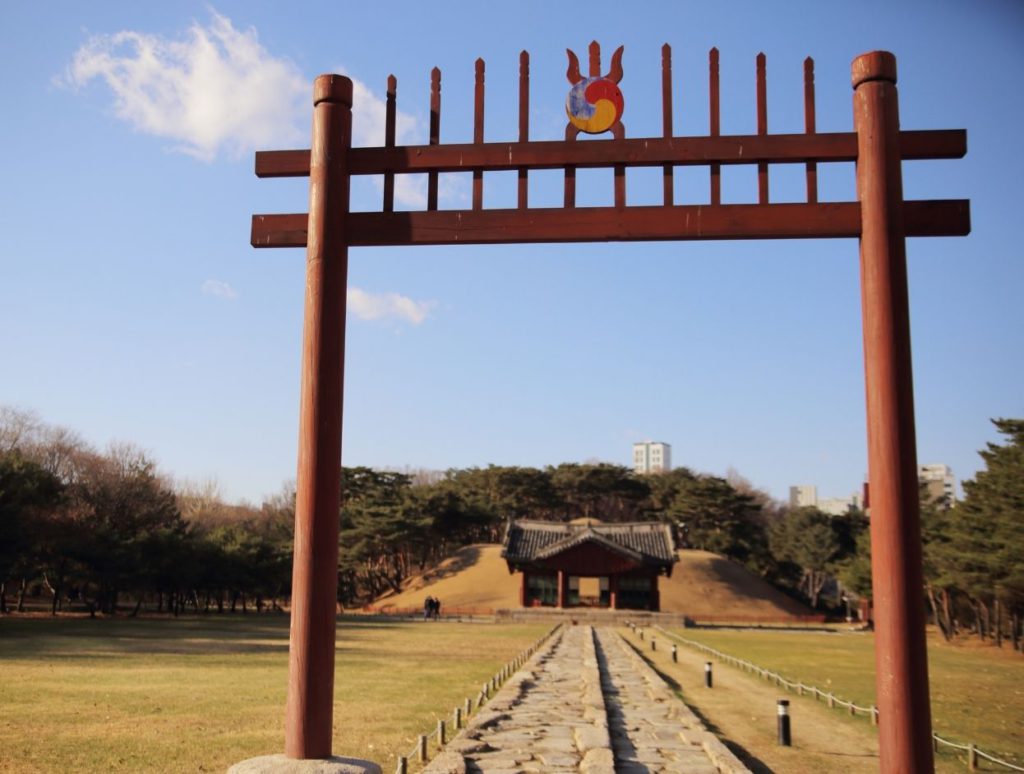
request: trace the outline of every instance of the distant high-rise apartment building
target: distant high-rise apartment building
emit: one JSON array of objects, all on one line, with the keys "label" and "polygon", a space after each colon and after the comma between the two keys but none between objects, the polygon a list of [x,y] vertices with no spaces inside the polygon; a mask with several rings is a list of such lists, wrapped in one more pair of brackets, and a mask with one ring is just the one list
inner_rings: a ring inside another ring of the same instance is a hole
[{"label": "distant high-rise apartment building", "polygon": [[928,464],[919,466],[919,481],[924,485],[927,497],[933,501],[944,501],[947,506],[951,506],[955,501],[956,480],[950,467],[944,464]]},{"label": "distant high-rise apartment building", "polygon": [[834,516],[839,516],[844,515],[855,509],[860,509],[862,501],[860,494],[854,493],[847,497],[840,497],[819,499],[817,507],[821,512]]},{"label": "distant high-rise apartment building", "polygon": [[818,498],[816,486],[810,485],[799,485],[789,487],[789,504],[791,508],[814,507],[824,513],[835,516],[844,515],[853,509],[862,507],[862,499],[857,493],[846,497]]},{"label": "distant high-rise apartment building", "polygon": [[671,448],[670,444],[659,442],[641,442],[633,444],[633,468],[635,473],[641,474],[667,472],[671,470]]},{"label": "distant high-rise apartment building", "polygon": [[789,488],[789,504],[791,508],[808,507],[817,507],[817,493],[816,486],[810,485],[796,485]]}]

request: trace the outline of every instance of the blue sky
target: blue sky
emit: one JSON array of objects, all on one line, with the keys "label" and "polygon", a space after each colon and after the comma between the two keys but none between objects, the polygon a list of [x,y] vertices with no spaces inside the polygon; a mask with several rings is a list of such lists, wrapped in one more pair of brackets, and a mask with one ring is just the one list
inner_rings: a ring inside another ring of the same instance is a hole
[{"label": "blue sky", "polygon": [[[258,500],[294,477],[304,251],[251,249],[248,244],[251,213],[304,211],[306,180],[257,180],[251,170],[254,149],[308,147],[311,82],[319,72],[344,72],[356,80],[355,142],[380,145],[381,102],[388,73],[398,76],[401,143],[426,142],[430,67],[443,69],[441,142],[471,140],[474,59],[487,60],[486,140],[515,139],[519,50],[531,51],[531,138],[558,139],[564,130],[566,47],[582,56],[595,38],[607,54],[623,44],[626,136],[660,135],[660,47],[673,45],[676,134],[707,133],[707,49],[721,49],[723,134],[755,132],[755,55],[767,53],[769,131],[802,131],[802,60],[815,57],[818,131],[851,130],[850,61],[865,50],[888,49],[898,56],[901,122],[908,129],[967,128],[966,159],[904,164],[906,198],[970,198],[973,229],[970,237],[908,241],[919,460],[951,464],[960,479],[977,471],[977,450],[994,437],[989,417],[1024,416],[1024,264],[1019,233],[1024,157],[1015,149],[1024,119],[1024,6],[1018,2],[767,2],[555,3],[351,3],[5,3],[0,10],[0,65],[4,74],[4,184],[0,191],[0,404],[35,410],[48,422],[70,426],[99,447],[115,439],[136,441],[177,478],[217,480],[226,498]],[[435,469],[493,464],[541,465],[596,460],[629,464],[631,443],[649,438],[672,443],[674,463],[721,475],[731,467],[781,499],[791,483],[815,483],[823,497],[857,491],[866,469],[857,244],[846,240],[375,249],[351,250],[344,442],[344,464]],[[611,204],[611,172],[587,171],[579,176],[580,204]],[[852,165],[820,172],[821,199],[854,199]],[[745,167],[724,173],[726,202],[756,201],[756,172]],[[802,170],[772,167],[772,200],[797,200],[802,194]],[[677,202],[706,202],[707,171],[677,174]],[[628,178],[629,203],[656,203],[660,179],[641,170]],[[531,176],[531,204],[560,202],[558,172]],[[463,175],[443,178],[441,207],[468,207],[470,184]],[[514,180],[496,173],[486,178],[485,207],[514,202]],[[379,187],[365,179],[353,187],[353,208],[379,207]],[[402,208],[422,207],[422,180],[404,180],[399,189]]]}]

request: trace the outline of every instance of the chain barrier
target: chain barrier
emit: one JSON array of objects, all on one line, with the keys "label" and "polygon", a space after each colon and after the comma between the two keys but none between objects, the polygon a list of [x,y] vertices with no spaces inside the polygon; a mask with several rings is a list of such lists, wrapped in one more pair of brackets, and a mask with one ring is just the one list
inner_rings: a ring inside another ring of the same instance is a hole
[{"label": "chain barrier", "polygon": [[[813,694],[816,701],[824,699],[829,708],[841,707],[848,709],[850,715],[869,714],[872,725],[878,725],[878,710],[876,706],[864,707],[838,698],[833,694],[822,691],[817,687],[787,680],[779,674],[742,659],[737,658],[695,641],[679,636],[656,625],[652,627],[665,636],[713,656],[724,662],[749,673],[754,674],[787,690],[795,690],[798,695]],[[996,757],[979,749],[972,743],[960,744],[944,739],[933,733],[933,744],[936,751],[942,745],[967,752],[967,766],[972,771],[977,770],[979,757],[1012,770],[1024,772],[1024,768]],[[626,624],[643,639],[642,628],[632,623]]]}]

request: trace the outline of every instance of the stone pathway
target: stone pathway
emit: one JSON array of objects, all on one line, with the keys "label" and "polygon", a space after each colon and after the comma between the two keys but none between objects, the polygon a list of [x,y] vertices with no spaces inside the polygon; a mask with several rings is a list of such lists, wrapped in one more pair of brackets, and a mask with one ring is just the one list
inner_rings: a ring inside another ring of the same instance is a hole
[{"label": "stone pathway", "polygon": [[563,774],[574,771],[584,774],[659,774],[663,772],[690,772],[694,774],[741,773],[748,770],[709,732],[658,676],[614,630],[571,625],[564,628],[514,676],[426,768],[427,774]]},{"label": "stone pathway", "polygon": [[676,697],[665,683],[616,632],[606,629],[596,629],[597,651],[615,761],[615,770],[620,774],[660,774],[664,772],[686,772],[694,774],[717,774],[720,770],[703,746],[707,732],[696,716]]}]

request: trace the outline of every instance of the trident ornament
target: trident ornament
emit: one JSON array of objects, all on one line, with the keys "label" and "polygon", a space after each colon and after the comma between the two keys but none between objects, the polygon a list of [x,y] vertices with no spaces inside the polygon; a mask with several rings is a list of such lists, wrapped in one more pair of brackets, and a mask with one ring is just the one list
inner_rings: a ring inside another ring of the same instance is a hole
[{"label": "trident ornament", "polygon": [[624,48],[620,46],[613,54],[610,71],[604,77],[597,74],[600,70],[600,49],[596,41],[590,45],[591,62],[591,77],[583,78],[580,72],[579,60],[572,50],[567,49],[569,61],[567,77],[572,86],[566,100],[566,111],[570,124],[578,130],[591,134],[599,134],[613,128],[621,119],[624,107],[623,97],[618,85],[623,75],[621,60]]}]

